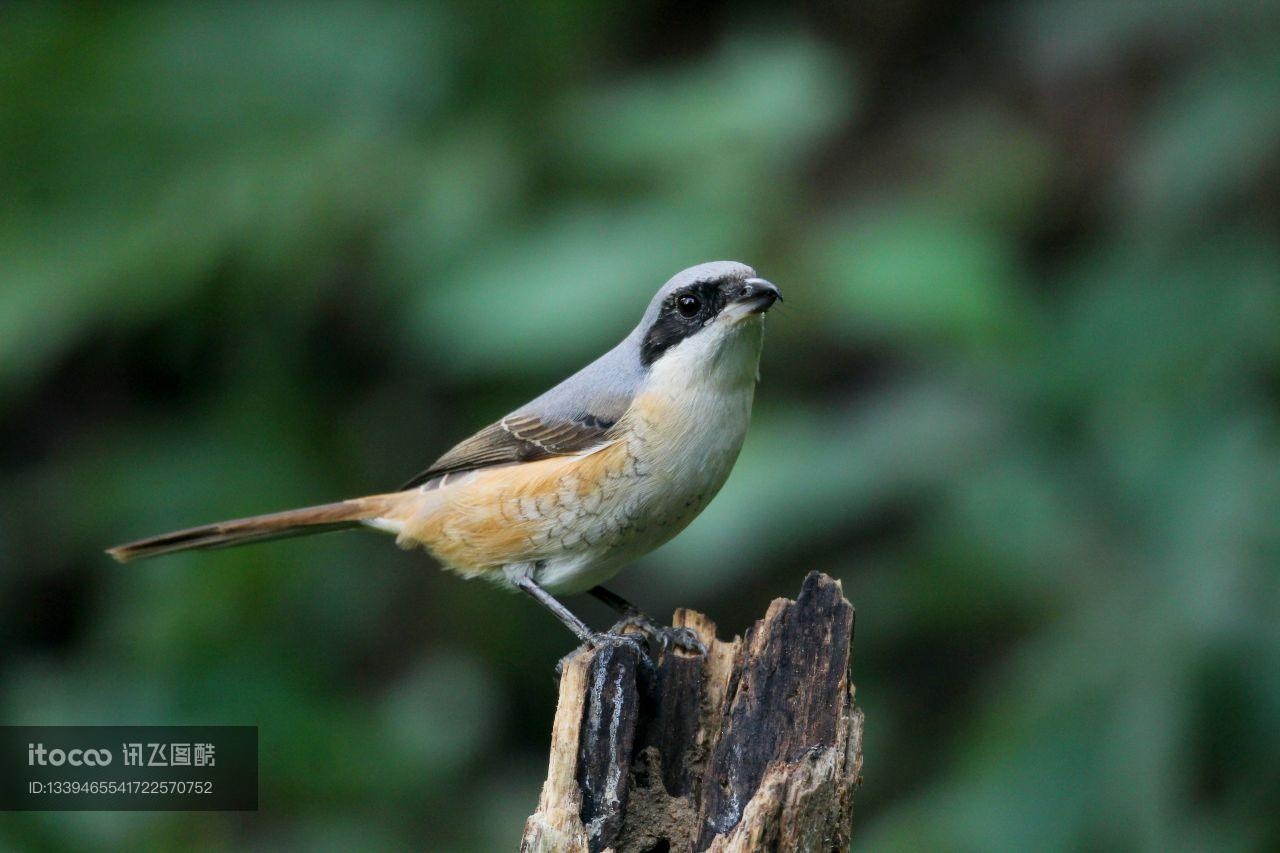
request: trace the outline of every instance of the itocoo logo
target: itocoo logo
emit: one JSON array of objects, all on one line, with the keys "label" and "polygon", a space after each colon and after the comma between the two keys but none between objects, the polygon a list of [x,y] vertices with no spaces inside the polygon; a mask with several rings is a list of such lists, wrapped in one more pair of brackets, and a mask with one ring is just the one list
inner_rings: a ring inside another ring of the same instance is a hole
[{"label": "itocoo logo", "polygon": [[106,749],[73,749],[65,751],[57,748],[47,750],[43,743],[28,744],[28,766],[61,766],[65,764],[72,766],[106,766],[112,763],[112,753]]}]

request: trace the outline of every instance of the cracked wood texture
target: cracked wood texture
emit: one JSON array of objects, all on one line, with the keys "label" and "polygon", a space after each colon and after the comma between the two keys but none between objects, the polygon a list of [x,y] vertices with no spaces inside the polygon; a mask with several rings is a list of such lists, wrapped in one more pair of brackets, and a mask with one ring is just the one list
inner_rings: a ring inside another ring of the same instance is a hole
[{"label": "cracked wood texture", "polygon": [[634,646],[623,644],[579,651],[564,667],[553,728],[549,769],[536,812],[526,821],[521,851],[650,851],[820,851],[848,849],[854,791],[860,780],[863,714],[854,704],[854,687],[848,676],[855,614],[834,578],[814,572],[807,577],[796,600],[776,599],[743,638],[717,640],[715,624],[699,613],[678,609],[673,624],[694,629],[709,649],[705,657],[675,649],[653,650],[652,664]]}]

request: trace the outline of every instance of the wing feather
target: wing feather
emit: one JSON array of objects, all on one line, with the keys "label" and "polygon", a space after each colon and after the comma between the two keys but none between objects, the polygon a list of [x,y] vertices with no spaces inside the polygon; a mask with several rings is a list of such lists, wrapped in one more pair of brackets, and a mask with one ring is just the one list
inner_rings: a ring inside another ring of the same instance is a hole
[{"label": "wing feather", "polygon": [[569,418],[549,417],[545,418],[526,413],[514,413],[487,427],[458,444],[442,456],[431,466],[403,485],[402,489],[424,486],[431,488],[439,485],[447,475],[494,466],[514,464],[581,452],[606,442],[617,418],[598,414],[584,413]]}]

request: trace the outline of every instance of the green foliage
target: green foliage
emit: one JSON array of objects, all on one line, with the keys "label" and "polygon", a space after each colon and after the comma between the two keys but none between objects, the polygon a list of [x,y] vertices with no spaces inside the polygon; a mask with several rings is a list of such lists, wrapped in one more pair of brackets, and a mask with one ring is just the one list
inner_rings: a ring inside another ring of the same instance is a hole
[{"label": "green foliage", "polygon": [[[545,388],[620,338],[667,275],[703,259],[740,258],[780,285],[788,301],[771,314],[754,426],[730,484],[688,532],[617,580],[617,589],[658,614],[686,604],[737,633],[814,567],[838,574],[859,611],[854,674],[869,723],[855,838],[862,849],[1275,849],[1280,753],[1280,246],[1276,184],[1280,136],[1280,13],[1275,4],[1039,2],[1024,5],[865,3],[803,12],[583,4],[197,4],[107,9],[7,4],[0,18],[0,722],[252,723],[261,726],[262,810],[259,814],[10,814],[0,819],[0,844],[17,848],[510,848],[536,800],[554,699],[551,669],[570,641],[527,601],[451,577],[373,536],[326,536],[116,568],[99,549],[137,534],[394,487],[468,432]],[[609,619],[593,602],[572,602],[598,625]]]}]

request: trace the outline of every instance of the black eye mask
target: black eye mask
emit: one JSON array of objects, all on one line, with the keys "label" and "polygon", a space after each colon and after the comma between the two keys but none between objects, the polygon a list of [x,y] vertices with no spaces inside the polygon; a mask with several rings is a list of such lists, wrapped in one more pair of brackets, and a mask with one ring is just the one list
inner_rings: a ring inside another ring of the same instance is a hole
[{"label": "black eye mask", "polygon": [[641,346],[641,363],[647,368],[671,347],[700,330],[720,313],[727,301],[727,291],[738,285],[736,281],[709,281],[694,284],[672,293],[664,303],[658,317],[646,333]]}]

